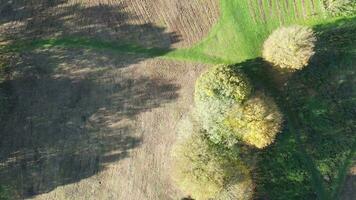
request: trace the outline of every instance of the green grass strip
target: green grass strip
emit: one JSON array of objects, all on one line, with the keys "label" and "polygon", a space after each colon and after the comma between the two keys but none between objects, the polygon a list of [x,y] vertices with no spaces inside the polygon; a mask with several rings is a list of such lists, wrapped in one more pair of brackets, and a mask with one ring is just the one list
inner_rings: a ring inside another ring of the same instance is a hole
[{"label": "green grass strip", "polygon": [[0,47],[0,52],[4,53],[7,52],[18,52],[31,51],[35,49],[47,49],[55,47],[70,48],[83,48],[97,50],[107,50],[119,53],[126,54],[140,55],[148,58],[153,57],[161,57],[169,59],[182,60],[197,62],[207,63],[212,64],[225,63],[229,63],[231,62],[213,56],[209,56],[203,53],[195,51],[191,49],[179,49],[175,50],[173,49],[151,48],[147,48],[137,45],[120,43],[116,42],[103,41],[89,38],[71,37],[66,37],[64,38],[41,39],[30,41],[17,41],[11,44],[4,46]]},{"label": "green grass strip", "polygon": [[127,44],[122,44],[105,41],[102,41],[94,39],[87,38],[83,38],[65,37],[67,38],[51,39],[44,39],[34,40],[30,42],[26,41],[17,41],[9,45],[0,48],[2,52],[13,52],[30,51],[39,48],[51,48],[55,47],[76,48],[86,48],[98,50],[105,50],[107,49],[115,52],[131,54],[141,54],[154,57],[155,56],[161,56],[165,54],[170,50],[165,49],[153,48],[144,48],[137,45]]}]

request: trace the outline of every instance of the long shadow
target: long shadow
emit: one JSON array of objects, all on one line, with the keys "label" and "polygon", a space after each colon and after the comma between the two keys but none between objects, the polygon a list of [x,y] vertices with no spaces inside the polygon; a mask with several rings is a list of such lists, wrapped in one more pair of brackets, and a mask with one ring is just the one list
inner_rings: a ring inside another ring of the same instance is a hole
[{"label": "long shadow", "polygon": [[[269,64],[260,59],[251,60],[241,64],[254,83],[256,88],[272,91],[273,95],[284,112],[288,111],[288,115],[292,114],[292,118],[286,118],[286,125],[283,132],[279,134],[275,143],[266,149],[257,153],[259,157],[255,172],[256,194],[256,199],[338,199],[345,181],[347,171],[354,159],[355,145],[356,138],[355,133],[356,106],[354,85],[356,80],[355,73],[356,43],[355,32],[356,28],[354,19],[336,21],[334,24],[323,25],[315,28],[318,34],[317,53],[311,61],[310,65],[304,70],[293,73],[274,71]],[[271,82],[271,78],[275,78],[275,82]]]},{"label": "long shadow", "polygon": [[[262,150],[250,149],[252,155],[257,157],[257,162],[253,169],[253,180],[256,186],[254,195],[254,199],[268,200],[273,199],[316,199],[315,189],[310,172],[306,166],[306,161],[303,157],[297,138],[299,132],[294,131],[299,128],[294,126],[294,121],[288,120],[286,115],[285,118],[284,128],[277,137],[274,143],[265,149]],[[279,106],[284,114],[288,114],[288,110],[290,106],[286,103],[286,95],[283,86],[281,82],[287,79],[283,78],[274,79],[276,76],[269,63],[265,62],[260,58],[258,58],[238,64],[250,78],[254,86],[255,90],[261,90],[273,96]],[[288,72],[279,72],[279,75],[288,76]]]},{"label": "long shadow", "polygon": [[[103,171],[111,163],[130,157],[130,152],[139,146],[143,139],[136,134],[134,119],[137,115],[171,101],[178,97],[177,91],[179,87],[162,79],[155,79],[134,73],[124,67],[148,58],[141,54],[123,55],[103,49],[99,48],[85,49],[69,49],[57,47],[37,50],[30,49],[2,54],[6,67],[5,80],[0,83],[0,184],[8,188],[13,199],[21,199],[48,192],[59,186],[77,182]],[[122,11],[122,6],[111,7],[104,5],[86,7],[77,4],[71,5],[64,1],[33,1],[6,1],[7,5],[1,4],[1,14],[0,26],[19,23],[22,27],[6,30],[2,38],[10,42],[19,39],[33,40],[49,38],[58,37],[69,38],[79,35],[86,38],[87,45],[96,45],[95,41],[104,39],[119,43],[134,42],[148,48],[162,48],[169,49],[172,43],[177,42],[178,38],[172,33],[165,33],[163,28],[156,27],[151,24],[132,25],[130,21],[132,16]],[[74,46],[76,41],[60,40],[58,42],[67,42]],[[123,45],[122,48],[137,47]]]},{"label": "long shadow", "polygon": [[[3,15],[9,15],[3,17],[7,23],[0,24],[0,52],[17,52],[56,47],[73,48],[86,48],[100,50],[108,50],[123,54],[139,54],[139,58],[148,58],[160,56],[171,59],[186,60],[210,64],[231,63],[226,60],[209,55],[203,53],[192,49],[173,49],[170,45],[180,40],[180,36],[173,32],[169,33],[165,32],[164,28],[155,26],[151,23],[135,24],[139,21],[142,21],[139,16],[133,16],[126,12],[126,4],[116,2],[116,6],[110,6],[103,4],[96,6],[86,7],[79,3],[75,4],[64,1],[34,0],[37,6],[33,6],[31,1],[11,1],[11,6],[3,6],[6,8]],[[27,14],[18,14],[19,9],[23,13]],[[5,5],[10,3],[5,2]]]},{"label": "long shadow", "polygon": [[339,199],[344,200],[352,200],[356,198],[355,190],[356,182],[356,175],[354,174],[352,174],[348,176],[345,182],[345,185],[341,191],[341,194]]},{"label": "long shadow", "polygon": [[43,12],[44,10],[52,8],[65,3],[68,1],[66,0],[30,0],[26,1],[18,0],[10,0],[12,1],[5,0],[1,0],[0,3],[0,25],[4,24],[9,23],[16,21],[23,21],[29,19],[35,15],[36,11],[39,13]]},{"label": "long shadow", "polygon": [[146,54],[146,57],[153,57],[162,55],[171,51],[171,44],[178,42],[181,37],[174,33],[166,33],[164,28],[156,26],[150,23],[136,24],[139,18],[125,11],[126,4],[118,3],[114,6],[103,4],[89,7],[79,3],[74,4],[67,1],[37,0],[35,6],[33,1],[13,1],[5,2],[1,12],[0,9],[0,17],[3,21],[2,28],[0,24],[1,39],[8,42],[7,46],[1,46],[5,49],[15,51],[31,50],[38,47],[62,46],[67,47],[84,47],[98,49],[110,49],[120,53],[134,53],[143,55]]},{"label": "long shadow", "polygon": [[354,153],[356,149],[355,125],[356,113],[356,103],[355,99],[356,95],[354,88],[356,81],[355,73],[356,69],[356,38],[355,34],[356,28],[356,18],[340,20],[334,23],[316,27],[315,28],[318,34],[317,52],[307,69],[295,75],[291,80],[292,84],[288,86],[289,96],[294,102],[292,106],[298,108],[299,118],[304,131],[301,138],[307,152],[313,159],[322,176],[327,191],[332,199],[338,199],[340,191],[346,176],[346,172],[350,166],[350,160],[354,160]]},{"label": "long shadow", "polygon": [[67,0],[43,0],[21,1],[20,0],[6,1],[2,0],[0,11],[0,17],[2,24],[13,23],[12,29],[0,36],[7,39],[14,39],[31,40],[36,39],[85,36],[101,40],[103,39],[118,42],[133,43],[148,48],[157,47],[166,49],[170,48],[171,44],[179,41],[180,37],[174,33],[165,33],[165,28],[158,27],[150,23],[137,24],[137,20],[141,16],[136,16],[126,11],[126,5],[123,3],[117,3],[114,5],[101,4],[94,6],[88,6],[83,3],[71,3]]}]

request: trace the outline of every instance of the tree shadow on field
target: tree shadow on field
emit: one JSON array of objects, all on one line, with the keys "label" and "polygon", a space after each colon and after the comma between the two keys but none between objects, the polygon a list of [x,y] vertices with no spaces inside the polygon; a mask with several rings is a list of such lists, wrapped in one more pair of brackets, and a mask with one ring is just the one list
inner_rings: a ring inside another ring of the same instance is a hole
[{"label": "tree shadow on field", "polygon": [[[134,119],[139,114],[173,101],[178,97],[177,91],[179,87],[166,80],[137,74],[134,70],[128,69],[128,65],[142,61],[148,57],[139,54],[123,55],[103,49],[70,49],[53,47],[28,51],[15,52],[6,54],[4,62],[7,66],[6,79],[0,83],[0,165],[0,185],[6,186],[14,199],[21,199],[48,192],[59,186],[77,182],[94,175],[105,169],[109,164],[130,157],[130,152],[141,145],[142,139],[137,132]],[[26,39],[30,40],[43,38],[83,36],[97,40],[134,42],[149,48],[154,47],[170,49],[171,44],[179,40],[174,33],[165,33],[163,29],[150,24],[133,25],[130,21],[134,17],[122,11],[124,5],[111,6],[103,5],[87,7],[77,4],[70,4],[66,1],[39,0],[27,1],[0,1],[0,30],[2,39],[9,40]]]},{"label": "tree shadow on field", "polygon": [[174,33],[167,33],[163,27],[158,27],[151,23],[138,23],[140,16],[136,16],[126,11],[127,5],[123,2],[119,2],[114,5],[102,4],[102,3],[93,6],[89,6],[84,3],[72,3],[67,0],[56,0],[6,1],[2,0],[4,2],[0,8],[0,27],[1,37],[7,40],[17,40],[15,39],[27,40],[61,38],[71,38],[82,37],[99,40],[103,40],[118,43],[131,44],[138,45],[145,48],[159,48],[169,50],[171,45],[179,41],[180,37]]},{"label": "tree shadow on field", "polygon": [[20,199],[50,191],[58,186],[73,183],[96,174],[104,169],[109,164],[128,157],[131,150],[139,146],[141,142],[141,137],[137,136],[133,120],[138,114],[174,100],[177,96],[178,86],[161,79],[154,79],[143,76],[136,77],[123,71],[107,70],[101,70],[92,72],[88,75],[77,77],[76,71],[70,74],[47,71],[50,65],[70,65],[73,61],[56,60],[46,53],[32,54],[22,56],[19,66],[24,72],[17,72],[17,77],[2,83],[0,87],[5,89],[10,100],[7,109],[0,111],[0,124],[1,128],[0,139],[0,183],[13,189],[15,197]]},{"label": "tree shadow on field", "polygon": [[[355,52],[356,48],[356,23],[354,18],[348,20],[341,20],[331,24],[315,27],[318,38],[316,54],[311,61],[308,67],[303,70],[290,74],[273,70],[271,66],[261,59],[251,60],[241,64],[258,88],[270,91],[282,108],[288,108],[297,119],[295,125],[296,133],[291,132],[288,121],[286,121],[284,129],[278,136],[275,143],[269,147],[256,153],[260,156],[255,172],[254,179],[256,186],[256,199],[317,199],[315,184],[323,185],[328,196],[332,199],[338,198],[343,187],[346,173],[353,159],[353,154],[355,147],[356,94],[354,88],[356,84],[356,56]],[[321,183],[313,183],[310,173],[306,167],[304,150],[311,159],[318,171],[317,174],[320,178]],[[276,82],[270,82],[269,77],[276,77],[275,73],[286,78],[277,77]],[[287,82],[281,83],[281,79]],[[276,90],[270,89],[277,87]]]},{"label": "tree shadow on field", "polygon": [[45,9],[49,9],[65,3],[68,0],[30,0],[26,1],[20,0],[0,0],[0,25],[5,24],[14,21],[23,21],[29,19],[35,15],[36,11],[39,13],[44,11]]}]

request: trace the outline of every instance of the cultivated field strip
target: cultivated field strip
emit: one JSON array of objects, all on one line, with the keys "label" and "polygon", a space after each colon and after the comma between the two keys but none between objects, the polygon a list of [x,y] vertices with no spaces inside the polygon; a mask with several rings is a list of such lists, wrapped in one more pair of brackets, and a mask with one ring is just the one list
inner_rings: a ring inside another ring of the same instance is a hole
[{"label": "cultivated field strip", "polygon": [[[188,47],[197,42],[209,33],[210,29],[216,22],[219,16],[219,2],[216,0],[210,0],[204,1],[203,7],[201,0],[89,0],[66,0],[49,2],[42,0],[32,0],[24,1],[16,0],[9,3],[4,0],[0,1],[0,15],[4,22],[0,26],[0,31],[6,27],[15,26],[12,32],[21,33],[21,38],[31,37],[42,38],[46,37],[49,38],[65,36],[87,36],[110,40],[133,42],[145,46],[149,46],[148,41],[154,39],[157,46],[164,47],[171,45],[174,47]],[[160,33],[165,33],[165,37],[159,37]]]},{"label": "cultivated field strip", "polygon": [[[152,24],[165,29],[164,31],[168,33],[173,33],[180,38],[180,42],[175,45],[175,47],[187,47],[196,42],[197,42],[206,35],[217,20],[219,15],[218,0],[212,0],[204,1],[204,6],[201,6],[202,2],[199,0],[155,0],[156,1],[148,0],[71,0],[69,4],[79,4],[85,7],[96,6],[108,6],[114,8],[116,7],[122,9],[122,12],[130,15],[129,23],[138,25],[141,24]],[[172,42],[176,38],[171,38]]]},{"label": "cultivated field strip", "polygon": [[278,20],[280,25],[284,24],[292,20],[304,19],[313,17],[319,12],[320,4],[320,0],[249,0],[248,5],[250,14],[256,24],[262,23],[266,23],[269,21]]}]

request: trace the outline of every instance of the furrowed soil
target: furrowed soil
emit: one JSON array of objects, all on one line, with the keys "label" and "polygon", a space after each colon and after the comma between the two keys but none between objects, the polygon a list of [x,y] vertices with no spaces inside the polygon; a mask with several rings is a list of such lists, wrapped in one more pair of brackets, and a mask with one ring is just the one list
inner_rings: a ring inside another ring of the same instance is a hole
[{"label": "furrowed soil", "polygon": [[[182,62],[164,61],[157,58],[148,58],[138,55],[123,55],[105,50],[68,49],[69,48],[57,48],[34,50],[6,55],[5,62],[9,69],[6,80],[1,83],[1,92],[6,96],[7,108],[0,111],[0,185],[5,185],[15,199],[119,199],[131,200],[143,199],[178,199],[187,195],[179,191],[170,180],[170,150],[176,138],[175,126],[179,120],[191,107],[195,79],[206,66]],[[206,35],[219,16],[218,0],[60,0],[54,1],[34,0],[30,1],[16,0],[11,1],[0,0],[0,40],[2,44],[22,39],[37,39],[70,36],[82,36],[101,40],[127,42],[144,46],[171,49],[191,46]]]}]

